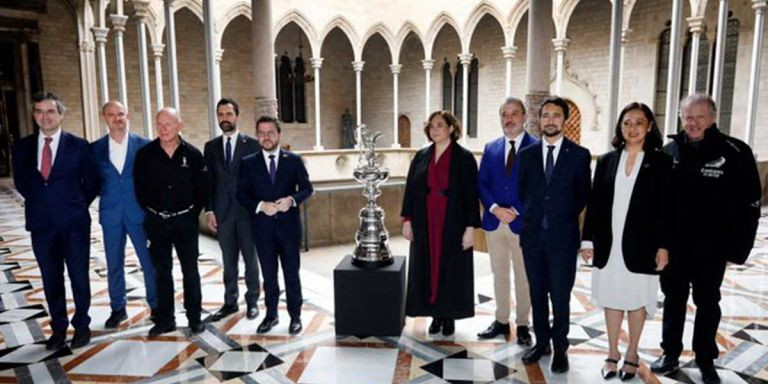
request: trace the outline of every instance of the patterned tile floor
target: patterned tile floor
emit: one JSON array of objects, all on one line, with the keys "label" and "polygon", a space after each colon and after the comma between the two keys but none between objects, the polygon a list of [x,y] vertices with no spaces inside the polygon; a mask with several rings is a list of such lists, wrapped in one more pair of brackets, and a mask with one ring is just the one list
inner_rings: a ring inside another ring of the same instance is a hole
[{"label": "patterned tile floor", "polygon": [[[147,338],[149,311],[144,300],[143,277],[132,249],[127,259],[128,308],[129,318],[117,331],[104,331],[103,324],[110,312],[100,228],[94,215],[91,249],[92,315],[93,340],[88,346],[75,350],[65,349],[51,354],[41,343],[51,334],[40,276],[24,226],[23,209],[19,198],[7,180],[0,180],[0,382],[139,382],[162,383],[195,382],[300,383],[602,383],[599,371],[607,344],[602,313],[590,303],[590,269],[580,267],[572,299],[570,369],[566,375],[551,375],[548,357],[538,365],[525,367],[519,362],[523,349],[501,338],[481,342],[475,335],[492,321],[495,306],[488,257],[482,253],[475,254],[476,317],[456,322],[456,335],[449,337],[427,335],[428,318],[408,318],[401,337],[337,337],[334,331],[333,270],[352,245],[317,248],[302,254],[302,281],[305,300],[303,311],[304,332],[296,336],[288,335],[286,320],[265,336],[254,333],[265,312],[256,320],[247,320],[242,311],[208,327],[200,336],[191,336],[186,328],[155,338]],[[723,286],[723,317],[717,339],[722,354],[716,362],[724,383],[768,383],[768,217],[763,218],[754,252],[746,265],[729,267]],[[650,374],[648,364],[660,353],[661,311],[647,323],[641,343],[642,368],[634,382],[659,383],[699,383],[698,371],[691,365],[692,353],[688,350],[683,354],[684,368],[666,377]],[[222,304],[221,262],[217,244],[211,238],[201,237],[200,273],[203,281],[203,307],[211,313]],[[406,254],[407,244],[402,238],[394,238],[391,243],[394,254]],[[182,311],[181,275],[178,267],[174,273],[177,289],[177,310]],[[685,335],[686,348],[690,346],[693,317],[689,317]],[[184,313],[178,312],[176,321],[181,328],[187,324]],[[289,319],[281,301],[281,318]]]}]

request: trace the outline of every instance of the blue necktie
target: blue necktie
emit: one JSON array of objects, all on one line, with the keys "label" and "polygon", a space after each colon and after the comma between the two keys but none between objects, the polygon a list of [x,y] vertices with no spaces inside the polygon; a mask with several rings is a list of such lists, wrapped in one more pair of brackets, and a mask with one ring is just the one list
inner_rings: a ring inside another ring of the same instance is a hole
[{"label": "blue necktie", "polygon": [[273,154],[270,155],[269,156],[270,160],[269,167],[269,173],[272,184],[275,184],[276,172],[276,171],[275,155]]},{"label": "blue necktie", "polygon": [[553,151],[555,147],[554,145],[548,145],[548,150],[546,158],[545,175],[546,181],[548,185],[549,183],[553,172],[554,166],[554,162]]},{"label": "blue necktie", "polygon": [[225,163],[227,170],[231,170],[230,169],[232,158],[232,154],[231,137],[228,137],[227,140],[225,147]]}]

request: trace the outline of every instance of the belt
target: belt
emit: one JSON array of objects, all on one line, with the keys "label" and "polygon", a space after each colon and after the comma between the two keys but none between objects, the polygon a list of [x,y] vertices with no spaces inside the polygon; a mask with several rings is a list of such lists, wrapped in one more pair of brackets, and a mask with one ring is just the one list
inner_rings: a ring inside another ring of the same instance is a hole
[{"label": "belt", "polygon": [[147,207],[148,211],[164,220],[182,215],[183,215],[192,211],[195,205],[190,205],[189,207],[183,210],[178,211],[174,212],[162,211],[158,211],[150,207]]},{"label": "belt", "polygon": [[428,187],[426,189],[426,194],[428,195],[433,192],[438,195],[446,197],[448,196],[448,189],[432,189]]}]

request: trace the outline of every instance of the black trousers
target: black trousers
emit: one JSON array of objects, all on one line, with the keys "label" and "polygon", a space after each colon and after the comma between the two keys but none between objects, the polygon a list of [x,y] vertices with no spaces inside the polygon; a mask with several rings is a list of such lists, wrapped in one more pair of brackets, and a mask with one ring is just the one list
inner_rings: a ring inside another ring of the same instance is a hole
[{"label": "black trousers", "polygon": [[282,266],[285,286],[287,307],[291,319],[299,319],[301,315],[301,308],[303,300],[300,276],[300,246],[298,242],[288,238],[278,230],[274,230],[271,234],[258,236],[255,234],[258,257],[261,266],[264,282],[265,305],[267,309],[266,318],[278,318],[278,304],[280,292],[278,277],[278,265]]},{"label": "black trousers", "polygon": [[239,220],[235,218],[217,218],[219,227],[217,237],[221,249],[224,270],[223,277],[225,288],[225,305],[237,305],[239,293],[238,281],[239,275],[239,268],[238,264],[241,252],[243,257],[245,269],[245,280],[247,289],[244,296],[248,306],[256,306],[261,290],[260,284],[259,267],[256,250],[249,220]]},{"label": "black trousers", "polygon": [[199,253],[198,238],[198,225],[197,216],[191,212],[174,218],[163,219],[153,214],[147,214],[144,224],[149,244],[149,252],[156,270],[157,303],[156,314],[156,323],[161,324],[168,324],[174,321],[174,291],[172,251],[175,248],[181,267],[183,276],[184,306],[190,325],[200,323],[201,311],[201,290],[200,279],[197,262]]},{"label": "black trousers", "polygon": [[717,256],[707,255],[700,255],[694,258],[683,255],[674,264],[670,264],[660,276],[661,290],[665,294],[661,345],[665,354],[672,357],[679,357],[683,349],[682,339],[687,309],[688,296],[691,291],[696,308],[692,346],[698,363],[709,364],[718,357],[718,348],[716,342],[716,334],[721,316],[721,310],[719,304],[721,298],[720,287],[725,273],[726,261]]},{"label": "black trousers", "polygon": [[[541,242],[537,245],[525,247],[523,251],[525,267],[529,282],[533,320],[534,332],[536,336],[536,346],[547,346],[551,339],[554,350],[558,352],[566,352],[569,346],[568,338],[570,313],[570,297],[575,279],[577,259],[577,250],[565,251],[553,249],[552,244],[543,239],[551,238],[547,234],[548,230],[542,229]],[[550,300],[552,304],[553,321],[551,326],[549,320],[549,304]]]}]

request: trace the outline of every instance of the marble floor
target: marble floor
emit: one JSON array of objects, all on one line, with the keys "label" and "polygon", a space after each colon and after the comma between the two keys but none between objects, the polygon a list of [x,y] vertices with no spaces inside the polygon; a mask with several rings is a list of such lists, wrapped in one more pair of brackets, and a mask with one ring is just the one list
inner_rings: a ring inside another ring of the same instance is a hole
[{"label": "marble floor", "polygon": [[[0,383],[121,382],[176,383],[181,382],[320,383],[602,383],[599,371],[607,346],[603,316],[590,302],[590,268],[580,266],[572,298],[570,368],[567,374],[551,374],[547,357],[539,365],[525,366],[519,361],[524,349],[502,338],[481,342],[475,335],[492,321],[495,306],[488,255],[475,253],[476,317],[456,322],[456,334],[450,337],[428,335],[428,318],[407,318],[404,331],[399,337],[373,337],[337,336],[334,331],[333,269],[353,247],[349,245],[315,248],[302,254],[303,313],[304,331],[297,336],[289,335],[284,300],[280,307],[282,322],[268,335],[256,335],[255,331],[265,311],[255,320],[246,320],[243,311],[210,325],[198,337],[189,334],[183,312],[180,268],[175,268],[178,331],[148,339],[149,310],[145,302],[141,270],[132,249],[127,257],[128,319],[117,331],[105,331],[103,325],[110,312],[101,231],[94,218],[91,247],[92,320],[93,340],[87,347],[48,352],[42,343],[51,334],[40,276],[25,228],[21,201],[7,180],[0,180]],[[746,266],[729,266],[722,289],[723,319],[716,339],[722,353],[716,363],[724,383],[768,383],[768,216],[762,220],[755,249]],[[635,382],[656,383],[699,383],[698,370],[692,367],[690,349],[683,354],[683,368],[668,376],[657,376],[649,372],[648,365],[660,353],[661,311],[647,323],[640,346],[643,363]],[[222,271],[218,247],[214,240],[201,236],[200,272],[203,282],[203,307],[211,313],[223,303]],[[397,236],[390,242],[394,254],[405,255],[408,243]],[[693,317],[689,315],[684,343],[689,349]],[[690,303],[689,314],[696,308]],[[622,345],[628,338],[623,333]]]}]

